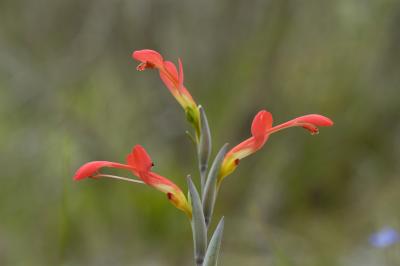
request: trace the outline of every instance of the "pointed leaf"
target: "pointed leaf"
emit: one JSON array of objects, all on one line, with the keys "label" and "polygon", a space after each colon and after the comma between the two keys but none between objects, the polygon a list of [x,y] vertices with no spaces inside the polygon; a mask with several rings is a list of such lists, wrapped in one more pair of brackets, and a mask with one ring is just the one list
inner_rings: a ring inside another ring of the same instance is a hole
[{"label": "pointed leaf", "polygon": [[223,216],[215,230],[208,247],[205,257],[203,266],[217,266],[218,262],[218,258],[219,256],[222,238],[224,227],[224,218]]},{"label": "pointed leaf", "polygon": [[215,158],[208,175],[207,181],[204,188],[203,195],[203,208],[206,225],[208,226],[211,220],[216,199],[218,191],[217,190],[217,181],[218,175],[220,171],[221,165],[227,152],[228,148],[227,142],[220,150]]},{"label": "pointed leaf", "polygon": [[204,188],[205,182],[205,178],[207,171],[209,158],[210,158],[212,147],[212,143],[210,130],[207,117],[203,107],[199,106],[201,125],[201,132],[199,144],[198,148],[199,168],[201,176],[201,182],[202,188]]},{"label": "pointed leaf", "polygon": [[197,265],[202,265],[207,246],[207,230],[204,218],[203,210],[201,202],[200,197],[195,186],[192,181],[190,176],[187,176],[190,196],[192,204],[192,226],[194,245],[195,260]]}]

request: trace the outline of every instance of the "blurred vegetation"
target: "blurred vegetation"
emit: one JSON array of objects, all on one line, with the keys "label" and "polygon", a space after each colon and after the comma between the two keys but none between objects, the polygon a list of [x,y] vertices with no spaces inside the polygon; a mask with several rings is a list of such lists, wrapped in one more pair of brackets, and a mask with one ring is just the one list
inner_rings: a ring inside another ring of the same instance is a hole
[{"label": "blurred vegetation", "polygon": [[369,248],[367,240],[371,233],[384,226],[400,228],[398,203],[400,199],[400,52],[400,2],[395,0],[343,0],[331,1],[259,0],[253,1],[93,0],[89,1],[69,0],[0,0],[0,166],[2,170],[0,182],[0,265],[24,266],[63,265],[191,265],[192,247],[190,229],[185,217],[171,206],[161,194],[149,188],[107,180],[72,182],[72,174],[83,163],[94,160],[122,161],[133,145],[140,143],[146,147],[156,162],[156,170],[184,187],[184,176],[189,173],[196,174],[195,151],[183,132],[188,128],[181,109],[153,71],[138,73],[130,56],[132,50],[147,48],[158,50],[170,60],[183,59],[187,86],[196,100],[206,108],[214,137],[214,152],[227,141],[234,145],[248,136],[252,117],[263,107],[272,112],[277,123],[308,113],[319,113],[332,117],[335,127],[322,129],[320,135],[313,137],[300,129],[292,129],[272,136],[263,150],[243,161],[235,173],[223,184],[216,212],[217,216],[226,215],[226,228],[221,265],[324,265],[395,265],[394,260],[399,264],[398,246],[386,251]]}]

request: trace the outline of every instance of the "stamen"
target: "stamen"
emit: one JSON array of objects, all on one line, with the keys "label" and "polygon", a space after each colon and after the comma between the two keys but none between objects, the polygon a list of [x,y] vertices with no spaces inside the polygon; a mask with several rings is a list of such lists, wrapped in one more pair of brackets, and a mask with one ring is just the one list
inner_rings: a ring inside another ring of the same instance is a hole
[{"label": "stamen", "polygon": [[301,126],[305,129],[307,130],[312,134],[310,135],[315,135],[319,133],[319,131],[318,127],[317,127],[314,125],[309,123],[305,123]]},{"label": "stamen", "polygon": [[143,181],[129,178],[112,175],[102,174],[98,174],[94,176],[93,177],[93,178],[97,178],[102,177],[110,178],[120,180],[136,183],[143,184],[145,183]]},{"label": "stamen", "polygon": [[139,64],[136,68],[138,71],[144,71],[146,69],[151,69],[155,68],[155,65],[149,62],[143,62]]},{"label": "stamen", "polygon": [[144,66],[147,64],[143,63],[141,63],[135,68],[139,71],[144,71],[146,67]]}]

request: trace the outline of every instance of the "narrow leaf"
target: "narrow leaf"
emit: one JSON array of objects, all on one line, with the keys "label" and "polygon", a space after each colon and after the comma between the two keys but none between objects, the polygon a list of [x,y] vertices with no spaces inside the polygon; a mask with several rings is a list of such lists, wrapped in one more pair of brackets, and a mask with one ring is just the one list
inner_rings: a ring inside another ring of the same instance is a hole
[{"label": "narrow leaf", "polygon": [[204,189],[203,194],[203,208],[205,220],[207,227],[210,223],[218,191],[217,190],[217,180],[221,165],[227,152],[228,144],[226,143],[220,150],[215,158],[210,170]]},{"label": "narrow leaf", "polygon": [[196,188],[192,181],[190,176],[187,176],[188,184],[192,207],[193,216],[192,217],[192,227],[194,244],[194,248],[195,260],[197,265],[202,265],[207,246],[207,230],[204,218],[203,210],[200,198]]},{"label": "narrow leaf", "polygon": [[224,218],[223,216],[215,230],[208,247],[205,257],[203,266],[217,266],[218,262],[218,258],[219,256],[222,238],[224,227]]},{"label": "narrow leaf", "polygon": [[209,158],[210,158],[212,147],[212,143],[210,130],[207,117],[203,107],[199,106],[201,125],[201,132],[199,144],[198,149],[199,167],[201,178],[201,182],[202,188],[204,188],[205,182],[205,178],[207,171]]}]

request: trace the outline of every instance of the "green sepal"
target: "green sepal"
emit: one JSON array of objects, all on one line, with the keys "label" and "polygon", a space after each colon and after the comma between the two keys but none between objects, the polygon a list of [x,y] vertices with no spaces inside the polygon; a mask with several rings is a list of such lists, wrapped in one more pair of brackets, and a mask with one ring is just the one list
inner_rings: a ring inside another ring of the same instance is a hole
[{"label": "green sepal", "polygon": [[208,168],[208,164],[212,149],[212,142],[210,130],[208,120],[205,112],[203,107],[199,106],[200,115],[201,129],[200,139],[198,147],[198,151],[199,169],[201,178],[202,192],[204,187],[205,183],[205,180]]},{"label": "green sepal", "polygon": [[203,265],[201,266],[217,266],[218,264],[218,258],[219,256],[222,239],[223,232],[224,228],[224,217],[222,217],[216,229],[215,230],[210,242],[205,256]]},{"label": "green sepal", "polygon": [[203,210],[199,194],[189,175],[187,179],[192,206],[192,223],[191,221],[192,226],[194,245],[194,249],[195,261],[197,265],[202,265],[207,247],[207,230],[204,217]]},{"label": "green sepal", "polygon": [[214,160],[209,172],[207,180],[204,188],[203,195],[202,200],[203,198],[203,209],[205,220],[207,226],[210,224],[217,195],[218,191],[217,186],[217,179],[220,171],[221,165],[225,157],[228,147],[227,142],[219,151]]}]

